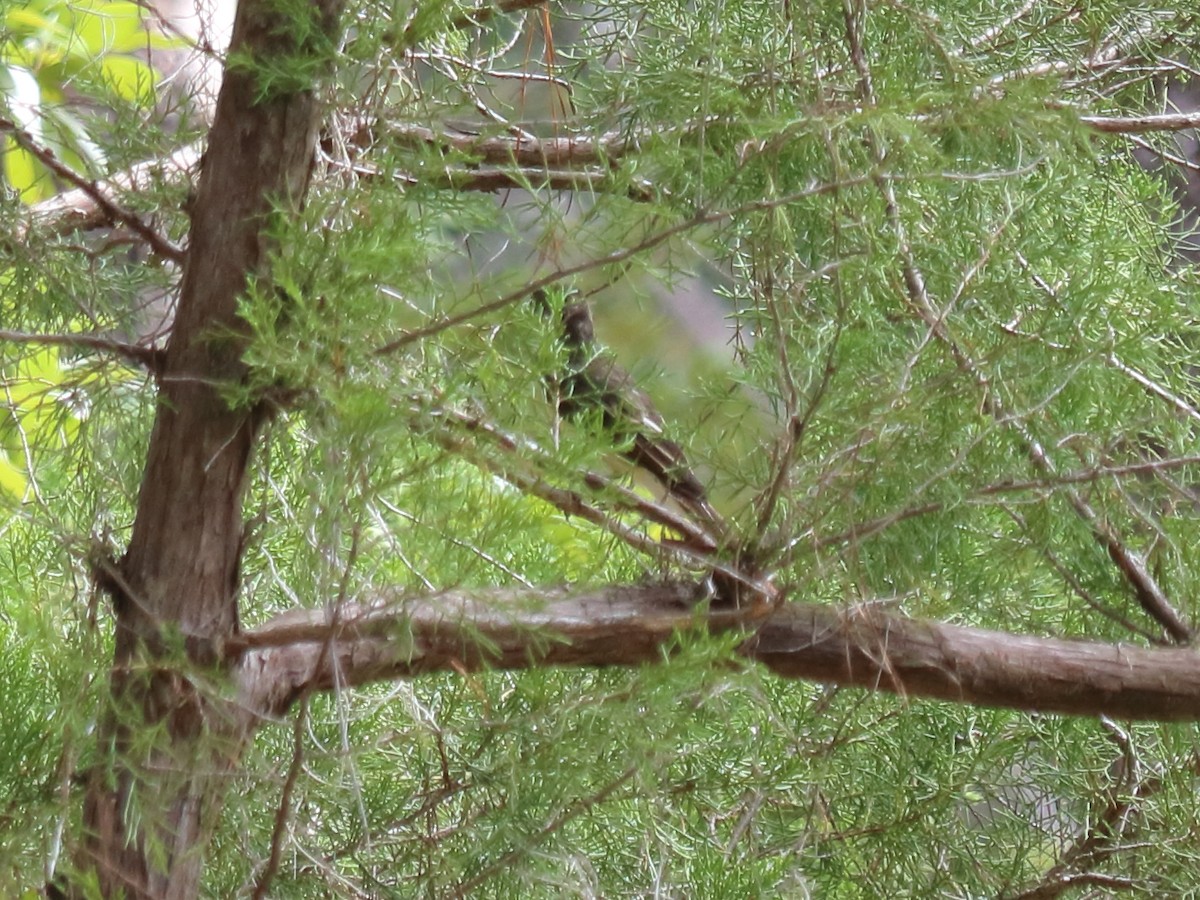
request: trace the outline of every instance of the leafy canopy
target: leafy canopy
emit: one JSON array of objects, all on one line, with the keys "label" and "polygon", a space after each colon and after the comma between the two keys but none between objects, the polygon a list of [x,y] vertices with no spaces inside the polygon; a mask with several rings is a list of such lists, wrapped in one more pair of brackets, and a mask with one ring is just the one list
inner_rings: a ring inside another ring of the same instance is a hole
[{"label": "leafy canopy", "polygon": [[[1069,494],[1074,490],[1150,562],[1185,615],[1195,614],[1197,523],[1184,466],[1158,478],[1086,473],[1191,452],[1195,425],[1162,398],[1194,396],[1195,276],[1169,261],[1171,205],[1162,182],[1139,169],[1122,140],[1098,137],[1079,117],[1155,108],[1168,77],[1141,63],[1196,46],[1194,10],[1118,2],[1006,9],[951,0],[931,5],[624,1],[490,16],[478,27],[460,27],[466,4],[355,4],[345,45],[331,49],[328,132],[305,209],[277,216],[272,277],[246,291],[253,382],[229,393],[234,405],[270,394],[288,400],[258,458],[248,505],[255,535],[243,565],[243,621],[252,624],[296,604],[483,585],[623,582],[681,574],[677,563],[648,558],[499,477],[515,469],[586,494],[582,471],[614,465],[604,434],[556,420],[544,378],[564,362],[554,331],[523,299],[469,316],[539,277],[574,270],[553,285],[593,293],[601,333],[655,399],[741,533],[756,535],[790,598],[839,603],[886,601],[909,613],[1016,631],[1134,641],[1151,627]],[[1137,847],[1096,862],[1162,896],[1189,885],[1195,869],[1192,727],[1119,727],[776,683],[731,665],[730,640],[684,638],[669,665],[638,670],[439,677],[312,700],[278,894],[480,895],[922,896],[999,894],[1038,881],[1130,782],[1113,767],[1124,746],[1160,781],[1136,797]],[[0,615],[7,667],[0,782],[24,785],[1,815],[0,888],[35,885],[65,812],[61,761],[79,755],[93,673],[104,670],[81,573],[89,542],[124,543],[152,412],[151,380],[96,354],[0,344],[6,403],[0,426],[0,493],[6,512]],[[131,151],[99,124],[72,144],[64,85],[150,123],[151,73],[127,54],[140,45],[129,3],[9,10],[5,113],[82,170]],[[146,334],[179,273],[113,242],[70,235],[6,248],[4,327],[42,333]],[[212,852],[206,890],[219,897],[243,891],[266,854],[293,736],[268,729],[244,766]],[[543,167],[522,167],[500,195],[470,189],[492,162],[414,131],[512,138],[512,123],[545,140],[571,135],[600,145],[596,164],[551,189]],[[655,299],[702,283],[718,298],[731,343],[696,346],[663,322]],[[49,191],[34,162],[10,146],[5,155],[8,218]],[[136,200],[168,235],[185,232],[185,186],[170,183]],[[270,59],[267,86],[310,76]],[[431,325],[437,332],[382,355],[379,348]]]}]

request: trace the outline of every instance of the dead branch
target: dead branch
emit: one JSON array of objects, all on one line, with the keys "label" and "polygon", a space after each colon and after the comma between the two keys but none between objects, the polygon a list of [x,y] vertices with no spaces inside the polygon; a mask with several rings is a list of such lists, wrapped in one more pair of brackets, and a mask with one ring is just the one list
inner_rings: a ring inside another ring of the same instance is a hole
[{"label": "dead branch", "polygon": [[601,165],[610,163],[630,151],[640,149],[642,135],[611,132],[596,137],[580,134],[574,134],[555,137],[536,137],[524,138],[505,135],[479,135],[460,131],[436,130],[415,124],[388,124],[386,133],[406,145],[434,148],[446,154],[451,152],[493,164],[514,164],[525,167],[558,168],[574,165]]}]

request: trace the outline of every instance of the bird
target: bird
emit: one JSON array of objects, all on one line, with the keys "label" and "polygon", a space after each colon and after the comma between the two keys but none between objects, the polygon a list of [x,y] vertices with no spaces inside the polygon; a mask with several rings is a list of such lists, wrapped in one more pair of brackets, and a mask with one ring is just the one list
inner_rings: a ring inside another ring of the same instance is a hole
[{"label": "bird", "polygon": [[[632,376],[597,344],[589,305],[576,291],[568,294],[562,310],[563,343],[567,350],[566,370],[557,378],[559,414],[568,419],[577,420],[592,411],[600,411],[603,429],[609,433],[624,457],[649,474],[666,489],[668,497],[695,517],[715,529],[723,530],[723,519],[709,501],[705,487],[691,468],[679,444],[667,438],[665,421],[649,396],[637,386]],[[551,308],[542,292],[533,297],[545,315]]]}]

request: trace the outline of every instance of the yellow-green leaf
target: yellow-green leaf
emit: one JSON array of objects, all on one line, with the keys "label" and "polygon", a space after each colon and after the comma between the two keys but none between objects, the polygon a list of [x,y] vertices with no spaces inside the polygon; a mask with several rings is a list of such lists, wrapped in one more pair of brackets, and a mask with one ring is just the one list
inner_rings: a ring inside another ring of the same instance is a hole
[{"label": "yellow-green leaf", "polygon": [[28,483],[24,473],[9,461],[4,451],[0,450],[0,503],[8,500],[20,502],[24,497],[27,489]]},{"label": "yellow-green leaf", "polygon": [[131,103],[146,105],[154,103],[156,82],[153,68],[137,59],[125,56],[106,56],[101,64],[104,83],[120,98]]}]

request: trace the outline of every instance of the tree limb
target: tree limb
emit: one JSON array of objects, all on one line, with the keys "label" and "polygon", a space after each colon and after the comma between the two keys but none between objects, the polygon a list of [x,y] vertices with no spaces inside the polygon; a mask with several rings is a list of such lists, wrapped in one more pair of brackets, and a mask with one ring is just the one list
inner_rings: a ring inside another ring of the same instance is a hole
[{"label": "tree limb", "polygon": [[239,659],[234,669],[241,704],[260,715],[279,716],[305,691],[340,689],[377,681],[448,671],[492,669],[516,670],[544,666],[632,666],[665,661],[678,633],[745,628],[748,636],[738,653],[784,678],[809,680],[955,702],[1069,714],[1144,720],[1200,721],[1200,655],[1188,648],[1147,648],[1089,641],[1035,637],[946,624],[888,613],[875,603],[843,608],[807,603],[787,603],[773,609],[704,611],[694,606],[698,585],[680,582],[587,589],[466,589],[417,597],[383,596],[371,604],[348,604],[331,625],[324,610],[294,610],[227,641],[225,653]]},{"label": "tree limb", "polygon": [[161,366],[163,354],[162,349],[127,342],[94,334],[44,334],[0,329],[0,342],[63,347],[75,350],[89,350],[113,355],[125,359],[142,366],[152,372],[158,373]]},{"label": "tree limb", "polygon": [[1180,131],[1200,127],[1200,113],[1188,112],[1125,117],[1095,116],[1081,116],[1080,121],[1091,128],[1104,133],[1131,134],[1164,131]]},{"label": "tree limb", "polygon": [[520,138],[507,135],[483,135],[445,130],[438,131],[416,124],[388,124],[386,133],[404,144],[434,148],[476,158],[490,164],[515,164],[526,167],[557,168],[573,165],[589,165],[608,164],[632,150],[641,150],[642,133],[608,132],[597,137],[581,134],[546,137]]}]

